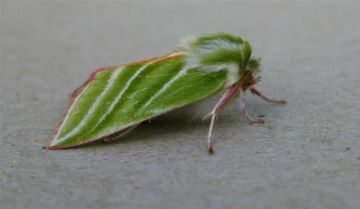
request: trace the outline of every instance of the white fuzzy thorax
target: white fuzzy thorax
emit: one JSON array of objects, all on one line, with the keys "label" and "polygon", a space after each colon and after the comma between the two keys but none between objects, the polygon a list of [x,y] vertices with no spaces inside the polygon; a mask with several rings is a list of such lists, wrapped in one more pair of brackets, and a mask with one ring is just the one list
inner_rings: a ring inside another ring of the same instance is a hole
[{"label": "white fuzzy thorax", "polygon": [[216,39],[209,41],[202,45],[198,47],[193,47],[189,44],[195,39],[191,37],[181,42],[179,47],[182,51],[183,49],[186,53],[186,69],[197,69],[203,71],[209,72],[213,72],[226,71],[227,73],[227,80],[225,86],[226,88],[237,82],[240,78],[238,65],[234,63],[224,63],[205,65],[201,63],[202,56],[211,54],[215,52],[220,49],[238,50],[242,50],[242,46],[225,40],[220,39]]}]

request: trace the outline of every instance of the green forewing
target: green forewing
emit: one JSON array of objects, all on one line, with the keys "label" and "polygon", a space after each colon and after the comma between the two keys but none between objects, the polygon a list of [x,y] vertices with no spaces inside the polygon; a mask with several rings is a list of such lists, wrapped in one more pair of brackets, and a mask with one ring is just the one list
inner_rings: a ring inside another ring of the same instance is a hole
[{"label": "green forewing", "polygon": [[119,131],[153,117],[205,98],[217,92],[223,88],[226,80],[226,73],[222,71],[220,72],[206,72],[195,69],[185,69],[184,56],[176,56],[155,60],[131,64],[121,67],[110,67],[97,73],[95,77],[82,91],[75,100],[50,145],[51,147],[56,148],[69,147],[84,143],[90,142]]}]

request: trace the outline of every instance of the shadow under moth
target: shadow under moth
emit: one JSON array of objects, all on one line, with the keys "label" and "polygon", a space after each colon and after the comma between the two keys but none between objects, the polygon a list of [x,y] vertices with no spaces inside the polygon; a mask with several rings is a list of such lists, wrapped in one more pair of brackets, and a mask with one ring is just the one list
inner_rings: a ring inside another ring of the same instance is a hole
[{"label": "shadow under moth", "polygon": [[178,47],[176,51],[161,57],[138,61],[123,65],[106,67],[95,70],[84,83],[71,94],[71,102],[47,146],[51,150],[64,149],[92,142],[101,139],[110,140],[124,135],[132,130],[141,123],[170,112],[181,111],[195,118],[210,118],[210,125],[207,138],[208,151],[211,155],[214,151],[211,140],[212,131],[216,117],[226,106],[237,98],[243,114],[253,123],[265,123],[262,119],[251,117],[245,109],[245,91],[247,90],[267,101],[278,104],[285,104],[285,100],[276,100],[270,99],[261,94],[254,86],[260,79],[260,59],[251,56],[251,47],[248,42],[237,36],[224,33],[216,33],[202,36],[188,40]]}]

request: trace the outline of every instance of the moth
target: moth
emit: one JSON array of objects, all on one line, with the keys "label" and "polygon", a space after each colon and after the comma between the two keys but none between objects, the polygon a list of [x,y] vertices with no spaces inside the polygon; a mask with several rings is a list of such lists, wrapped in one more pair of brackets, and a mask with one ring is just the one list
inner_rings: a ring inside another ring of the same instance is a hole
[{"label": "moth", "polygon": [[123,65],[106,67],[95,70],[84,83],[71,94],[71,102],[46,148],[50,150],[63,149],[73,147],[103,139],[117,138],[128,133],[143,122],[174,111],[181,112],[196,118],[210,118],[210,125],[207,137],[207,147],[210,154],[214,153],[211,138],[215,120],[225,107],[238,98],[239,106],[245,116],[253,123],[265,123],[262,119],[253,117],[248,114],[245,107],[245,92],[248,90],[253,94],[269,102],[277,104],[286,104],[285,100],[273,100],[263,95],[254,87],[260,80],[260,59],[252,56],[252,50],[249,42],[237,36],[225,33],[216,34],[210,34],[187,40],[173,52],[164,56],[155,58],[138,61]]}]

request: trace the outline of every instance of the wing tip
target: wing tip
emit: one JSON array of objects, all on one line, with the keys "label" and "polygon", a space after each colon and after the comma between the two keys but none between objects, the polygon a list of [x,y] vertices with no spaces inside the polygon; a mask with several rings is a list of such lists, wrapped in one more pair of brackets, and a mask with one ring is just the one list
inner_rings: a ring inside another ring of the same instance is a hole
[{"label": "wing tip", "polygon": [[56,135],[53,135],[51,139],[49,140],[47,144],[44,148],[48,150],[58,150],[65,149],[65,147],[59,146],[58,143],[55,142]]},{"label": "wing tip", "polygon": [[44,149],[51,150],[62,150],[67,148],[65,148],[59,147],[47,145],[48,146],[44,147]]}]

